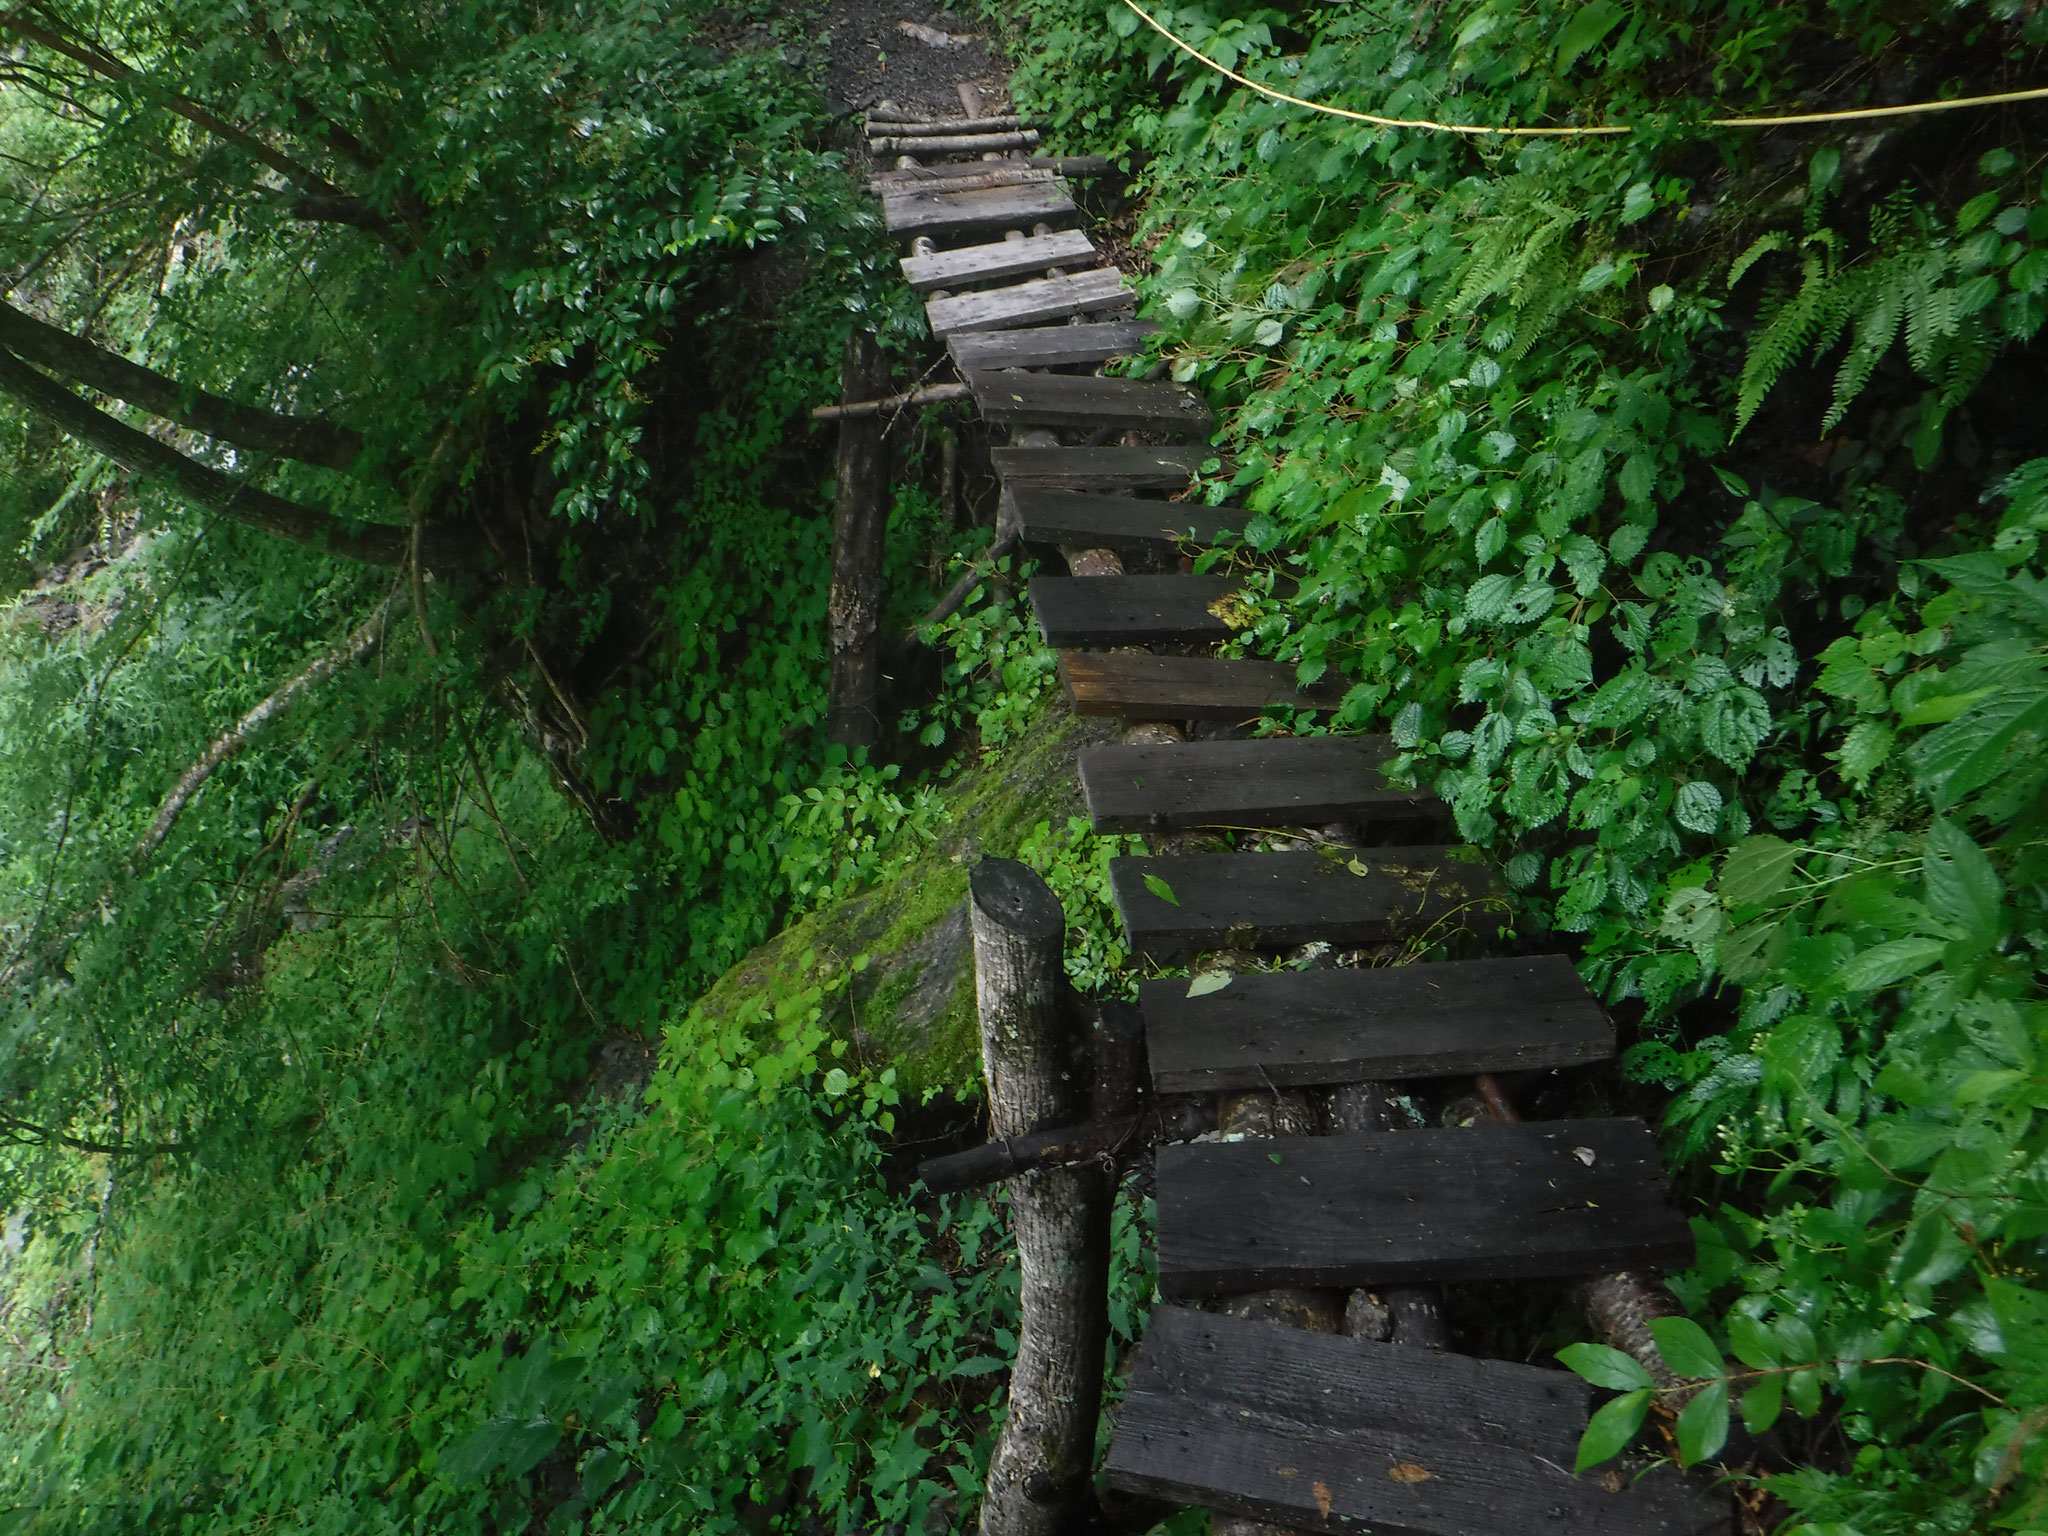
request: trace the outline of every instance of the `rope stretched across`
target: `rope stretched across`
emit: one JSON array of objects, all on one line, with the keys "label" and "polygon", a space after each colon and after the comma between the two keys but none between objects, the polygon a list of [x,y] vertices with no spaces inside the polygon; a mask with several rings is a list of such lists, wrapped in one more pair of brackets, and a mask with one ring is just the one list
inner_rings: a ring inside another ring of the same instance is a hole
[{"label": "rope stretched across", "polygon": [[[1381,116],[1302,99],[1253,80],[1208,57],[1157,20],[1133,0],[1121,0],[1141,20],[1181,50],[1223,76],[1266,97],[1326,115],[1386,128],[1415,129],[1472,136],[1565,137],[1615,136],[1639,131],[1632,125],[1506,127],[1456,124]],[[1720,128],[1755,128],[1863,120],[2048,99],[2048,87],[1895,106],[1817,113],[1708,119],[1704,126]]]}]

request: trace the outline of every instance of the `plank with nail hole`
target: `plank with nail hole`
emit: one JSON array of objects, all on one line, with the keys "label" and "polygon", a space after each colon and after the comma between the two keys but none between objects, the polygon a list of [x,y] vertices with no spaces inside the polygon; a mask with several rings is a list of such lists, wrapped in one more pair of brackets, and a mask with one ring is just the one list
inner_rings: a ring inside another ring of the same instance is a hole
[{"label": "plank with nail hole", "polygon": [[1050,267],[1091,265],[1098,257],[1088,235],[1074,229],[1016,240],[1002,240],[960,249],[904,258],[900,264],[906,283],[916,292],[956,288],[1045,270]]},{"label": "plank with nail hole", "polygon": [[1184,387],[1164,380],[1142,380],[978,371],[969,378],[983,416],[993,424],[1008,426],[1038,425],[1182,432],[1205,438],[1214,429],[1214,417],[1205,402]]},{"label": "plank with nail hole", "polygon": [[1234,1294],[1279,1286],[1356,1287],[1427,1281],[1499,1280],[1683,1269],[1693,1260],[1694,1240],[1688,1223],[1668,1199],[1657,1141],[1647,1125],[1633,1117],[1475,1125],[1469,1128],[1161,1146],[1156,1165],[1158,1285],[1168,1300]]},{"label": "plank with nail hole", "polygon": [[1441,811],[1441,804],[1430,792],[1392,787],[1379,770],[1399,752],[1388,737],[1381,735],[1089,747],[1080,755],[1080,777],[1092,824],[1097,831],[1139,831],[1206,826],[1314,826],[1329,822],[1379,818],[1414,819]]},{"label": "plank with nail hole", "polygon": [[1009,228],[1031,229],[1038,222],[1069,225],[1077,221],[1079,215],[1063,183],[1052,180],[1012,186],[953,191],[919,188],[885,191],[883,198],[884,223],[890,233],[908,238],[923,235],[942,238],[974,232],[1002,231]]},{"label": "plank with nail hole", "polygon": [[1172,642],[1218,642],[1230,638],[1238,627],[1227,617],[1244,583],[1236,577],[1184,575],[1075,577],[1035,577],[1029,584],[1029,596],[1044,640],[1054,646],[1136,646]]},{"label": "plank with nail hole", "polygon": [[1061,276],[1044,278],[1005,287],[927,300],[927,323],[934,337],[1041,325],[1070,316],[1128,304],[1135,296],[1115,267],[1097,267]]},{"label": "plank with nail hole", "polygon": [[1242,510],[1109,494],[1006,487],[1003,494],[1005,516],[1027,543],[1097,547],[1170,550],[1185,545],[1208,545],[1240,532],[1250,515]]},{"label": "plank with nail hole", "polygon": [[1151,489],[1178,490],[1185,487],[1214,452],[1202,445],[1149,447],[1002,447],[990,449],[991,463],[998,477],[1012,490],[1088,490],[1105,491]]},{"label": "plank with nail hole", "polygon": [[1318,939],[1342,945],[1426,942],[1467,929],[1492,933],[1503,921],[1494,876],[1484,864],[1465,861],[1470,851],[1440,846],[1121,857],[1110,862],[1111,890],[1131,949],[1154,958],[1220,948],[1289,947]]},{"label": "plank with nail hole", "polygon": [[1154,1088],[1163,1093],[1196,1093],[1549,1069],[1606,1060],[1615,1052],[1615,1028],[1564,955],[1545,955],[1367,968],[1341,968],[1233,975],[1220,989],[1190,997],[1190,981],[1178,978],[1140,982],[1139,995]]},{"label": "plank with nail hole", "polygon": [[[1141,350],[1145,338],[1161,329],[1155,321],[1094,321],[999,331],[955,333],[946,340],[955,365],[960,371],[1048,367],[1100,363]],[[995,454],[1029,452],[1113,452],[1122,450],[1044,450],[996,449]],[[1175,484],[1184,484],[1189,476],[1185,475]]]},{"label": "plank with nail hole", "polygon": [[1131,721],[1251,720],[1270,708],[1304,711],[1331,711],[1342,702],[1344,689],[1325,682],[1305,690],[1296,685],[1294,667],[1269,661],[1064,650],[1059,653],[1060,676],[1070,706],[1082,716],[1117,716]]}]

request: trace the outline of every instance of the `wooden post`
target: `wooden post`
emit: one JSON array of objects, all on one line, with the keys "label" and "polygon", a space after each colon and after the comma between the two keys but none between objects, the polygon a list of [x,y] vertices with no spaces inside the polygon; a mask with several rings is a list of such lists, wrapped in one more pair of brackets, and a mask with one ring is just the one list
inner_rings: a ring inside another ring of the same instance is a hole
[{"label": "wooden post", "polygon": [[[833,528],[833,569],[828,608],[831,653],[828,701],[828,739],[849,749],[875,746],[881,737],[877,702],[879,675],[879,622],[885,595],[881,589],[887,510],[882,419],[876,415],[841,418]],[[849,404],[874,400],[887,392],[889,368],[873,334],[856,330],[846,340],[842,368],[842,401]]]},{"label": "wooden post", "polygon": [[[1088,1508],[1107,1330],[1107,1180],[1098,1166],[1032,1170],[1010,1181],[1010,1213],[1021,1269],[1022,1316],[1005,1420],[990,1465],[980,1523],[981,1536],[1061,1536],[1077,1527]],[[1064,1005],[1064,913],[1038,875],[1013,860],[983,860],[970,874],[970,917],[992,1137],[1011,1138],[1079,1121],[1089,1105],[1072,1012]]]}]

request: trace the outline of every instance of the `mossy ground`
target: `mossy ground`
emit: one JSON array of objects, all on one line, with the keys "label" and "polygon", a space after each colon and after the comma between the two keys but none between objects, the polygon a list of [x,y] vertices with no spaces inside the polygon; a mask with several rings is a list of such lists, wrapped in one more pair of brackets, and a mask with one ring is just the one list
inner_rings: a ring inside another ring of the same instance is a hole
[{"label": "mossy ground", "polygon": [[876,1070],[894,1066],[900,1089],[912,1097],[933,1089],[968,1096],[980,1093],[979,1045],[966,903],[968,871],[982,857],[1012,857],[1039,823],[1058,825],[1080,808],[1075,762],[1078,751],[1103,735],[1103,728],[1053,705],[1011,745],[961,775],[947,793],[947,819],[936,846],[886,882],[839,899],[793,923],[720,978],[701,1001],[708,1018],[726,1020],[803,969],[806,954],[831,971],[863,964],[830,1026],[863,1066]]}]

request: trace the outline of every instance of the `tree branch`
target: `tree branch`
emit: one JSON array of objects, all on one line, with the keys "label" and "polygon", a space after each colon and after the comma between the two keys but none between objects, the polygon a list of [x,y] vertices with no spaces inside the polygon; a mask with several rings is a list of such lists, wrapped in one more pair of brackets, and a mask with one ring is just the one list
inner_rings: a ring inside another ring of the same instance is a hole
[{"label": "tree branch", "polygon": [[341,557],[384,566],[398,566],[409,554],[408,530],[385,524],[351,525],[325,511],[282,498],[195,461],[88,404],[11,353],[0,348],[0,392],[4,392],[131,473],[166,481],[197,507]]},{"label": "tree branch", "polygon": [[324,653],[247,712],[235,726],[216,739],[203,754],[186,769],[162,803],[151,825],[130,851],[127,862],[129,873],[136,873],[168,836],[185,807],[220,766],[240,753],[267,724],[292,706],[303,694],[345,666],[368,658],[381,645],[395,597],[387,597],[355,631]]},{"label": "tree branch", "polygon": [[316,419],[295,418],[184,387],[169,377],[140,366],[0,301],[0,345],[22,359],[106,395],[120,399],[173,422],[250,451],[274,454],[338,470],[348,469],[363,449],[362,437],[355,431]]}]

